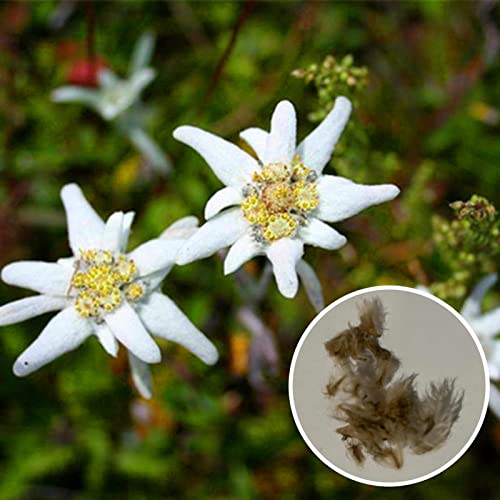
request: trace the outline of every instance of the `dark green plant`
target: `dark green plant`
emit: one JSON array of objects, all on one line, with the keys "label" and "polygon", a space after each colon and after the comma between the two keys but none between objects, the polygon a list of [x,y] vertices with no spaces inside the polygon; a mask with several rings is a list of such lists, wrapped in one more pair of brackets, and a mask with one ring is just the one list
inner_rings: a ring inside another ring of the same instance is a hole
[{"label": "dark green plant", "polygon": [[447,268],[447,278],[442,281],[434,282],[430,288],[440,298],[454,302],[461,301],[479,278],[484,275],[495,271],[500,253],[500,223],[495,206],[485,198],[475,194],[467,202],[457,201],[449,204],[454,213],[451,221],[437,215],[432,218],[433,232],[433,240],[440,258]]},{"label": "dark green plant", "polygon": [[292,76],[299,79],[303,79],[306,84],[312,83],[315,87],[318,97],[318,108],[309,114],[308,118],[313,122],[321,121],[328,113],[332,109],[336,96],[343,95],[352,99],[356,99],[361,91],[365,89],[368,79],[368,69],[363,66],[355,66],[353,56],[349,54],[339,59],[332,55],[328,55],[320,64],[314,63],[303,69],[296,69],[292,72]]}]

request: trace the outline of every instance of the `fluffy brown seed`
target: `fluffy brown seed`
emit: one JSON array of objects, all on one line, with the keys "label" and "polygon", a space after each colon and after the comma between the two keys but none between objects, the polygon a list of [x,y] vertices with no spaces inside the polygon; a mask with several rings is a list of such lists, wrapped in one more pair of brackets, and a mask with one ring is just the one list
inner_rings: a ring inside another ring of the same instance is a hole
[{"label": "fluffy brown seed", "polygon": [[456,391],[454,380],[446,379],[438,383],[432,383],[425,393],[420,397],[415,386],[416,373],[395,379],[395,375],[400,366],[400,361],[392,352],[380,346],[379,341],[384,332],[386,315],[381,299],[375,298],[363,302],[359,308],[359,325],[349,327],[325,343],[326,350],[336,363],[338,373],[331,378],[325,389],[325,396],[335,401],[334,417],[346,424],[335,430],[340,434],[348,452],[355,462],[362,465],[366,455],[370,455],[375,461],[385,466],[398,469],[404,465],[403,450],[409,447],[415,454],[422,454],[438,448],[445,442],[462,409],[463,391]]}]

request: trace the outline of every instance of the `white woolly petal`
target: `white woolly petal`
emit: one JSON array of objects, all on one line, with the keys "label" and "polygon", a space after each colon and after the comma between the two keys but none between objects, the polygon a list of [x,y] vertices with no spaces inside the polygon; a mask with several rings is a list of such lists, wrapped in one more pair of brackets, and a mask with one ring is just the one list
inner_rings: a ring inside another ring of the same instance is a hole
[{"label": "white woolly petal", "polygon": [[210,256],[219,250],[233,244],[238,239],[248,230],[249,226],[248,222],[244,218],[240,208],[233,208],[225,211],[212,218],[203,225],[186,243],[179,252],[176,263],[181,265]]},{"label": "white woolly petal", "polygon": [[87,89],[77,86],[64,86],[53,90],[50,96],[52,101],[57,102],[79,102],[94,108],[97,108],[99,101],[99,94],[96,90]]},{"label": "white woolly petal", "polygon": [[[160,238],[169,241],[171,246],[171,251],[177,255],[179,250],[183,247],[187,239],[189,239],[198,229],[198,219],[193,216],[187,216],[176,221],[161,233]],[[158,281],[158,285],[173,267],[175,260],[169,265],[163,269],[163,277]],[[154,273],[157,275],[153,278],[149,275],[148,279],[150,282],[152,278],[156,283],[157,278],[159,279],[159,273]]]},{"label": "white woolly petal", "polygon": [[8,284],[33,290],[42,294],[66,296],[74,270],[74,269],[55,263],[49,263],[38,261],[20,261],[9,264],[3,268],[1,275],[4,282]]},{"label": "white woolly petal", "polygon": [[37,338],[18,358],[14,364],[13,370],[15,375],[20,377],[25,376],[33,372],[65,353],[75,349],[93,332],[92,324],[87,320],[78,315],[73,306],[65,309],[52,318]]},{"label": "white woolly petal", "polygon": [[486,347],[488,346],[482,345],[485,349],[488,360],[488,365],[490,377],[491,379],[496,381],[500,380],[500,340],[492,340],[487,350]]},{"label": "white woolly petal", "polygon": [[155,292],[149,297],[147,302],[141,305],[139,312],[141,319],[146,327],[152,334],[179,344],[183,346],[194,354],[207,364],[214,364],[218,358],[218,354],[215,347],[212,343],[202,332],[198,330],[172,300],[159,292]]},{"label": "white woolly petal", "polygon": [[494,336],[500,332],[500,307],[495,309],[484,314],[478,318],[476,318],[470,323],[474,330],[480,338],[490,338]]},{"label": "white woolly petal", "polygon": [[149,365],[138,358],[132,353],[128,350],[128,356],[131,372],[133,382],[138,391],[143,398],[148,399],[152,398],[152,380]]},{"label": "white woolly petal", "polygon": [[315,218],[310,218],[307,225],[303,226],[299,229],[299,236],[305,243],[325,249],[334,250],[339,248],[346,244],[347,239],[337,231],[326,224]]},{"label": "white woolly petal", "polygon": [[218,214],[222,210],[231,206],[240,204],[244,199],[241,191],[236,189],[232,187],[226,187],[216,192],[208,201],[205,207],[204,215],[207,220]]},{"label": "white woolly petal", "polygon": [[174,266],[172,265],[166,268],[152,274],[148,275],[146,280],[148,292],[154,291],[159,288],[161,284]]},{"label": "white woolly petal", "polygon": [[485,277],[478,283],[464,303],[460,314],[466,318],[471,319],[480,315],[481,311],[481,303],[484,297],[497,281],[497,274],[493,273]]},{"label": "white woolly petal", "polygon": [[197,217],[193,216],[187,216],[178,220],[171,224],[168,228],[164,230],[160,237],[167,239],[186,239],[193,235],[198,228],[198,221]]},{"label": "white woolly petal", "polygon": [[119,249],[122,253],[126,251],[130,234],[132,224],[135,216],[135,212],[131,211],[125,213],[123,218],[122,225],[122,232],[120,242],[120,247]]},{"label": "white woolly petal", "polygon": [[296,142],[296,130],[297,126],[295,109],[292,103],[286,100],[279,102],[274,111],[271,121],[271,130],[267,137],[265,155],[262,163],[267,164],[277,162],[282,162],[290,165],[295,154]]},{"label": "white woolly petal", "polygon": [[103,119],[110,121],[114,119],[122,112],[128,107],[132,104],[131,95],[129,91],[128,95],[124,96],[118,104],[114,101],[110,101],[109,99],[103,99],[102,96],[98,104],[98,111]]},{"label": "white woolly petal", "polygon": [[492,412],[500,419],[500,391],[494,384],[490,384],[490,392],[489,407]]},{"label": "white woolly petal", "polygon": [[400,193],[399,189],[394,185],[387,184],[379,185],[368,185],[358,184],[348,179],[342,177],[326,175],[319,178],[318,183],[319,204],[315,215],[320,219],[330,222],[336,222],[350,217],[373,205],[376,205],[393,199]]},{"label": "white woolly petal", "polygon": [[161,353],[159,348],[146,330],[138,315],[134,310],[126,301],[121,306],[112,312],[105,315],[104,319],[115,337],[128,349],[144,362],[151,363],[157,363],[161,361]]},{"label": "white woolly petal", "polygon": [[129,258],[133,259],[137,267],[139,275],[142,277],[170,267],[174,264],[179,251],[185,243],[185,239],[174,239],[158,238],[149,241],[141,245],[128,254]]},{"label": "white woolly petal", "polygon": [[55,297],[44,295],[29,297],[14,301],[0,307],[0,325],[3,326],[20,322],[46,313],[63,309],[69,305],[70,301],[63,297]]},{"label": "white woolly petal", "polygon": [[146,67],[134,72],[129,81],[130,91],[135,97],[154,79],[156,75],[156,71],[152,68]]},{"label": "white woolly petal", "polygon": [[239,133],[240,138],[244,140],[254,151],[259,160],[263,162],[265,157],[267,140],[268,136],[268,132],[262,129],[253,127],[255,128],[249,128]]},{"label": "white woolly petal", "polygon": [[227,275],[232,273],[249,260],[254,257],[263,253],[262,247],[254,241],[250,234],[245,234],[232,245],[224,261],[224,274]]},{"label": "white woolly petal", "polygon": [[75,184],[68,184],[61,189],[61,197],[65,208],[67,221],[70,247],[75,255],[78,255],[80,249],[84,249],[98,248],[101,242],[104,229],[104,223],[85,198],[80,188]]},{"label": "white woolly petal", "polygon": [[129,66],[129,74],[133,74],[148,66],[150,64],[153,54],[156,37],[154,33],[150,31],[145,31],[137,40],[134,46]]},{"label": "white woolly petal", "polygon": [[119,78],[110,70],[106,68],[98,70],[97,76],[97,80],[100,87],[109,88],[115,86],[119,82]]},{"label": "white woolly petal", "polygon": [[297,148],[297,152],[306,166],[320,174],[331,157],[335,146],[348,120],[352,107],[350,101],[346,98],[340,95],[336,100],[333,108],[325,118],[302,142]]},{"label": "white woolly petal", "polygon": [[194,149],[202,156],[212,169],[215,174],[225,185],[236,187],[242,186],[250,181],[254,172],[260,170],[258,163],[253,157],[235,145],[217,136],[198,128],[189,126],[181,126],[176,129],[173,134],[176,139],[190,146]]},{"label": "white woolly petal", "polygon": [[60,258],[55,262],[58,264],[68,269],[74,269],[75,257],[67,257],[65,258]]},{"label": "white woolly petal", "polygon": [[266,253],[273,266],[273,270],[278,288],[282,295],[288,298],[292,298],[296,295],[298,288],[298,280],[296,268],[297,263],[303,254],[303,243],[299,239],[283,238],[270,245],[267,249]]},{"label": "white woolly petal", "polygon": [[108,219],[105,225],[101,244],[99,248],[104,250],[108,250],[114,253],[115,252],[120,251],[123,235],[123,222],[124,216],[123,212],[114,212]]},{"label": "white woolly petal", "polygon": [[324,307],[324,299],[321,284],[313,268],[306,262],[302,259],[300,259],[297,264],[296,269],[304,287],[307,295],[311,303],[317,312],[321,311]]},{"label": "white woolly petal", "polygon": [[114,357],[116,357],[119,351],[119,345],[116,339],[111,331],[108,326],[104,323],[96,325],[95,330],[95,334],[101,344],[108,354]]}]

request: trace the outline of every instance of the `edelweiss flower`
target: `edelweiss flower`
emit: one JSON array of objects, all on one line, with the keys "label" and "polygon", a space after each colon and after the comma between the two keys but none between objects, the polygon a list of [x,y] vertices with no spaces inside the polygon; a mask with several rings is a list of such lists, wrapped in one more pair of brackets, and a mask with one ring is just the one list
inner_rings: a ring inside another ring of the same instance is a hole
[{"label": "edelweiss flower", "polygon": [[102,118],[108,121],[115,121],[118,127],[153,165],[163,171],[167,171],[171,167],[168,159],[151,137],[145,132],[142,123],[142,114],[137,111],[134,105],[139,104],[141,92],[155,77],[155,70],[147,66],[150,60],[155,40],[151,34],[147,33],[139,38],[133,55],[128,79],[121,79],[109,69],[102,69],[97,73],[98,88],[94,90],[79,86],[65,86],[55,89],[50,96],[54,102],[79,102],[90,107],[100,114]]},{"label": "edelweiss flower", "polygon": [[[464,303],[460,313],[470,325],[476,334],[483,348],[488,364],[488,368],[491,380],[495,382],[500,381],[500,339],[496,337],[500,334],[500,307],[485,313],[481,314],[481,303],[484,297],[497,281],[497,274],[490,274],[484,278],[478,283]],[[490,407],[495,414],[500,418],[500,392],[494,384],[491,384],[490,393]],[[431,294],[430,290],[424,286],[416,287]]]},{"label": "edelweiss flower", "polygon": [[78,86],[64,86],[54,90],[52,93],[52,99],[56,102],[80,102],[86,104],[91,107],[101,115],[104,119],[109,121],[114,119],[130,107],[139,97],[143,89],[154,79],[155,71],[151,68],[143,68],[133,74],[127,79],[119,79],[110,69],[101,69],[97,76],[99,88],[94,90]]},{"label": "edelweiss flower", "polygon": [[0,307],[0,325],[10,325],[48,312],[62,310],[46,326],[38,337],[16,360],[12,371],[18,376],[26,376],[61,355],[76,348],[92,335],[96,335],[105,350],[113,356],[117,355],[120,342],[127,348],[135,384],[145,397],[151,397],[148,363],[158,363],[161,359],[160,351],[150,334],[180,343],[209,365],[217,361],[217,351],[213,345],[159,288],[161,283],[174,264],[177,253],[196,225],[194,218],[182,219],[167,229],[161,238],[150,240],[129,253],[125,253],[134,212],[116,212],[104,223],[89,204],[76,184],[69,184],[62,189],[61,194],[67,216],[69,240],[74,257],[60,259],[55,263],[24,261],[9,264],[2,271],[2,278],[6,283],[37,291],[40,295],[18,300]]},{"label": "edelweiss flower", "polygon": [[319,282],[312,268],[302,260],[304,243],[331,250],[338,249],[346,243],[346,238],[324,222],[337,222],[352,216],[369,206],[392,200],[400,191],[395,185],[361,185],[339,176],[326,175],[322,173],[345,126],[351,111],[350,100],[339,96],[333,109],[318,127],[296,147],[296,116],[294,106],[288,101],[279,102],[273,114],[270,133],[256,127],[245,130],[239,135],[254,149],[257,159],[238,147],[214,135],[195,127],[181,126],[174,131],[174,137],[195,149],[206,161],[220,180],[227,186],[214,194],[205,207],[205,216],[208,221],[188,241],[179,253],[177,264],[185,264],[211,255],[220,249],[232,245],[225,260],[224,274],[232,273],[248,260],[258,255],[266,255],[271,262],[279,290],[286,297],[295,297],[298,287],[298,273],[315,305],[321,308],[322,300]]}]

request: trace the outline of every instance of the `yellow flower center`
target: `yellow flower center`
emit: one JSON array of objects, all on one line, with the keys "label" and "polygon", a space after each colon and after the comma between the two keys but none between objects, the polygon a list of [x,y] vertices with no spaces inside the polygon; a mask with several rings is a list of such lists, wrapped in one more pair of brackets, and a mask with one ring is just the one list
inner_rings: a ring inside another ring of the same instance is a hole
[{"label": "yellow flower center", "polygon": [[294,190],[291,184],[287,182],[277,182],[275,183],[270,183],[265,185],[262,190],[260,199],[269,213],[275,213],[286,212],[291,205],[295,202]]},{"label": "yellow flower center", "polygon": [[128,258],[124,254],[114,255],[107,250],[80,250],[80,258],[75,263],[75,270],[71,282],[71,288],[75,288],[78,292],[75,301],[75,309],[82,317],[87,318],[93,317],[100,318],[106,313],[111,312],[121,305],[124,298],[130,301],[137,301],[143,296],[145,291],[142,284],[134,281],[138,270],[133,260]]},{"label": "yellow flower center", "polygon": [[307,223],[307,214],[317,207],[319,200],[315,173],[309,169],[296,156],[292,166],[279,162],[266,165],[259,173],[254,173],[253,182],[244,189],[245,199],[241,205],[244,217],[252,224],[253,234],[256,240],[262,243],[271,243],[281,238],[293,236],[300,225]]}]

